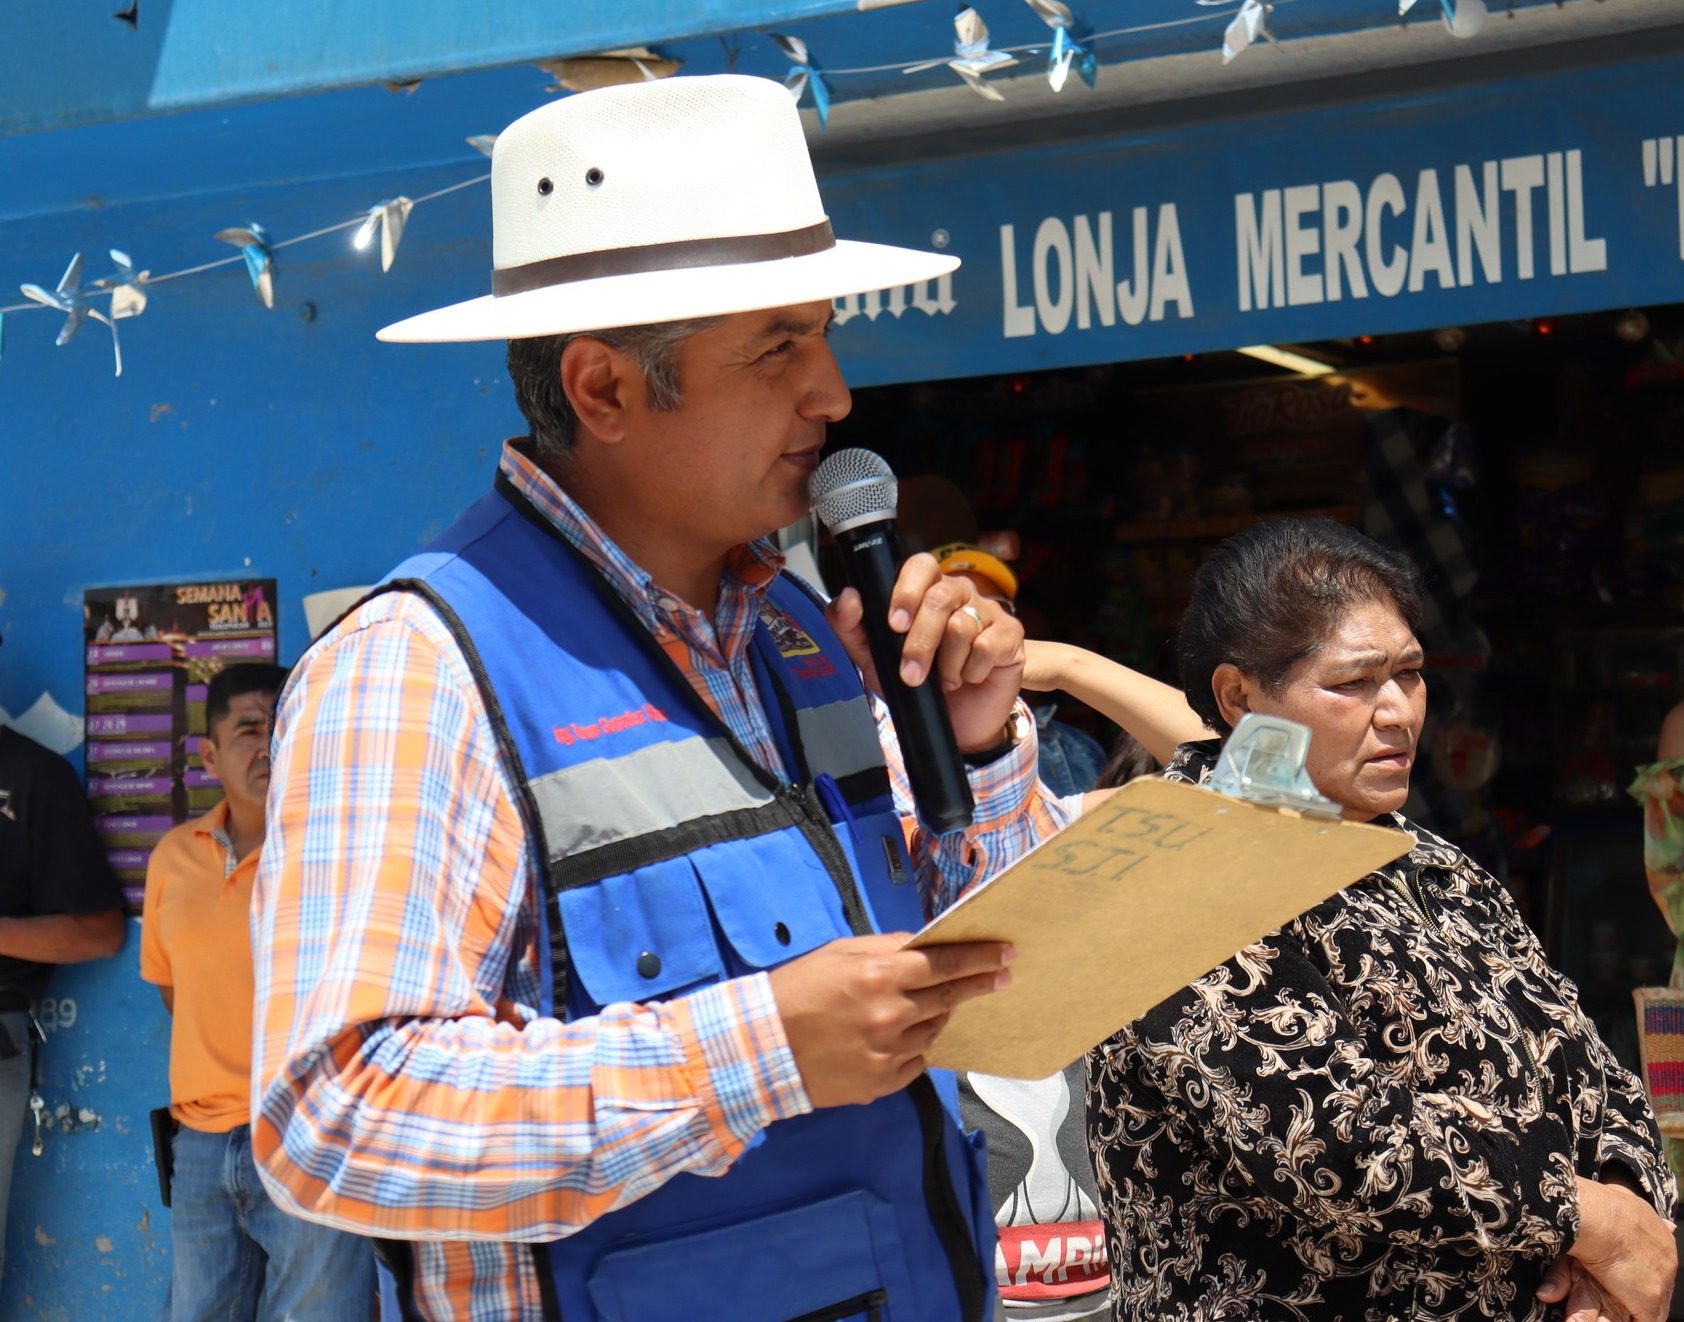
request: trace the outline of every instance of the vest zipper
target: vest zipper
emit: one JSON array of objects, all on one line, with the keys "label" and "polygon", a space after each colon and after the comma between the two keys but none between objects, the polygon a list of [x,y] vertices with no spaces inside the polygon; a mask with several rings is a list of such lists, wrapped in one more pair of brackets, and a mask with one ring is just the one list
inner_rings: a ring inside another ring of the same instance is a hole
[{"label": "vest zipper", "polygon": [[[963,1322],[983,1322],[986,1297],[981,1264],[968,1218],[958,1199],[944,1139],[951,1122],[928,1074],[917,1077],[906,1089],[916,1111],[925,1152],[925,1198],[932,1225],[949,1265]],[[798,787],[780,785],[776,792],[789,809],[793,821],[825,866],[837,890],[847,922],[856,935],[870,935],[876,930],[864,908],[857,879],[833,830],[829,814],[801,754],[796,713],[774,671],[767,666],[800,765],[796,769],[804,782]],[[869,1322],[880,1322],[887,1295],[880,1290],[802,1316],[792,1322],[831,1322],[865,1312]]]},{"label": "vest zipper", "polygon": [[839,894],[846,921],[854,935],[869,935],[875,931],[862,902],[854,872],[832,829],[831,820],[810,770],[800,738],[798,712],[780,677],[769,662],[764,662],[765,674],[784,725],[786,740],[794,764],[789,769],[798,784],[789,786],[779,785],[776,792],[787,804],[798,828],[819,857]]},{"label": "vest zipper", "polygon": [[887,1292],[880,1288],[801,1315],[789,1322],[841,1322],[845,1319],[864,1313],[869,1322],[881,1322],[882,1311],[887,1302]]},{"label": "vest zipper", "polygon": [[927,1072],[914,1080],[907,1089],[918,1116],[925,1149],[925,1194],[932,1225],[949,1262],[963,1322],[984,1322],[985,1289],[983,1271],[969,1220],[958,1201],[944,1137],[951,1121]]},{"label": "vest zipper", "polygon": [[[554,1246],[550,1243],[542,1242],[524,1246],[531,1252],[533,1265],[539,1285],[541,1315],[545,1322],[565,1322],[560,1305],[554,1273],[555,1268],[550,1259],[549,1250]],[[405,1314],[401,1322],[410,1322],[409,1314]]]},{"label": "vest zipper", "polygon": [[776,792],[788,811],[793,822],[821,860],[838,893],[846,921],[854,935],[872,935],[875,930],[865,909],[853,871],[841,846],[835,837],[828,817],[813,785],[809,783],[799,787],[780,785]]}]

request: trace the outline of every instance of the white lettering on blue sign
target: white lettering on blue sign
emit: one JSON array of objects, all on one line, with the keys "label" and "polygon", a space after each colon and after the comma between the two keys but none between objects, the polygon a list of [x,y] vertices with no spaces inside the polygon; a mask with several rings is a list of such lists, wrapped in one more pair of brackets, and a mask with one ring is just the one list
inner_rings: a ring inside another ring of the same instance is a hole
[{"label": "white lettering on blue sign", "polygon": [[1058,216],[1045,217],[1037,226],[1029,257],[1030,301],[1022,301],[1016,228],[1011,224],[1000,225],[1003,331],[1005,338],[1063,334],[1074,321],[1078,330],[1114,326],[1119,317],[1128,325],[1162,321],[1173,304],[1179,319],[1194,316],[1194,306],[1175,203],[1160,204],[1154,221],[1149,207],[1132,208],[1129,276],[1118,281],[1113,238],[1114,213],[1102,210],[1095,219],[1079,213],[1068,224]]},{"label": "white lettering on blue sign", "polygon": [[[1550,275],[1591,274],[1607,270],[1607,240],[1588,235],[1581,150],[1574,149],[1454,166],[1446,180],[1439,169],[1419,170],[1410,192],[1393,172],[1378,173],[1364,194],[1353,180],[1338,180],[1234,195],[1238,307],[1245,312],[1367,298],[1371,287],[1380,298],[1504,281],[1504,238],[1509,240],[1516,279],[1529,280],[1536,276],[1534,197],[1540,190]],[[1503,226],[1506,197],[1509,227]],[[1406,223],[1409,243],[1400,242]]]},{"label": "white lettering on blue sign", "polygon": [[840,327],[858,316],[864,316],[868,322],[875,322],[878,316],[886,313],[898,320],[909,306],[929,316],[948,315],[957,307],[953,293],[951,271],[934,280],[920,282],[913,285],[849,295],[833,299],[834,325]]},{"label": "white lettering on blue sign", "polygon": [[[1261,117],[1268,130],[1236,157],[1230,125],[1195,127],[1168,153],[1127,135],[1084,147],[1082,169],[1034,152],[1001,156],[1002,167],[978,174],[959,161],[919,166],[916,188],[859,190],[856,223],[868,233],[890,208],[901,233],[937,233],[967,264],[951,283],[959,305],[951,308],[945,281],[837,300],[838,321],[859,323],[837,348],[855,385],[1205,352],[1216,348],[1508,319],[1567,309],[1637,306],[1684,295],[1684,56],[1668,56],[1665,77],[1629,86],[1611,70],[1575,75],[1576,98],[1602,107],[1594,117],[1560,119],[1561,91],[1519,86],[1471,95],[1490,113],[1487,131],[1472,139],[1464,100],[1371,104]],[[839,228],[848,223],[846,189],[839,204]]]},{"label": "white lettering on blue sign", "polygon": [[[1673,137],[1648,138],[1642,141],[1642,154],[1644,185],[1648,188],[1664,187],[1676,184],[1680,259],[1684,261],[1684,133]],[[1675,157],[1679,167],[1675,172]]]}]

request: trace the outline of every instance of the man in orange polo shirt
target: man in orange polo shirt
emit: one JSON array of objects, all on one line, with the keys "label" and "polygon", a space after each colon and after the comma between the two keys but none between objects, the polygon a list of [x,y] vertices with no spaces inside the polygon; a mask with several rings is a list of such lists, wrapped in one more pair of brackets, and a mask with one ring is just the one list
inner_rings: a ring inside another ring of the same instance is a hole
[{"label": "man in orange polo shirt", "polygon": [[287,1319],[291,1322],[359,1322],[372,1316],[375,1289],[372,1250],[367,1240],[289,1216],[272,1204],[258,1179],[249,1142],[253,985],[249,915],[252,883],[264,834],[274,708],[286,671],[271,664],[237,664],[220,671],[209,687],[201,761],[223,783],[224,800],[203,817],[176,827],[160,841],[149,861],[143,917],[140,975],[158,986],[172,1020],[170,1062],[171,1111],[179,1126],[173,1145],[171,1315],[175,1322],[226,1317]]}]

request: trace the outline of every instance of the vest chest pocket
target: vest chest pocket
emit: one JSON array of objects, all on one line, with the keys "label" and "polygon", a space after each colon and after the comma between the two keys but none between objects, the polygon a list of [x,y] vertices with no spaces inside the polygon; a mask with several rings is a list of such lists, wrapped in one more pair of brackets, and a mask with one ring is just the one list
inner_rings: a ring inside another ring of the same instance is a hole
[{"label": "vest chest pocket", "polygon": [[875,812],[861,812],[849,823],[838,828],[838,836],[863,882],[863,892],[877,929],[883,931],[916,931],[925,924],[921,895],[907,851],[901,820],[891,808]]},{"label": "vest chest pocket", "polygon": [[[611,1249],[597,1262],[588,1280],[592,1300],[604,1322],[642,1322],[646,1319],[727,1315],[737,1322],[915,1322],[906,1257],[892,1208],[881,1199],[861,1190],[729,1226]],[[697,1303],[708,1299],[717,1307],[729,1298],[728,1315]]]},{"label": "vest chest pocket", "polygon": [[676,858],[561,892],[559,899],[573,967],[583,988],[596,1006],[659,999],[720,978],[724,970],[696,870],[688,858]]},{"label": "vest chest pocket", "polygon": [[838,937],[852,936],[836,887],[817,857],[794,830],[709,847],[691,855],[721,930],[740,964],[732,973],[773,968]]}]

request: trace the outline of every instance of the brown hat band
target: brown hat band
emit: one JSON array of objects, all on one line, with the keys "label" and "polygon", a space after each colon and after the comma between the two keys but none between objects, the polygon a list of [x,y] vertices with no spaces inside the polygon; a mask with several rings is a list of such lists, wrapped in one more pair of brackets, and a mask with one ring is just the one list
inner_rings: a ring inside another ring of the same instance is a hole
[{"label": "brown hat band", "polygon": [[813,254],[834,247],[836,241],[828,218],[812,226],[776,233],[678,241],[600,250],[545,259],[493,272],[493,294],[501,296],[596,278],[678,269],[760,262]]}]

